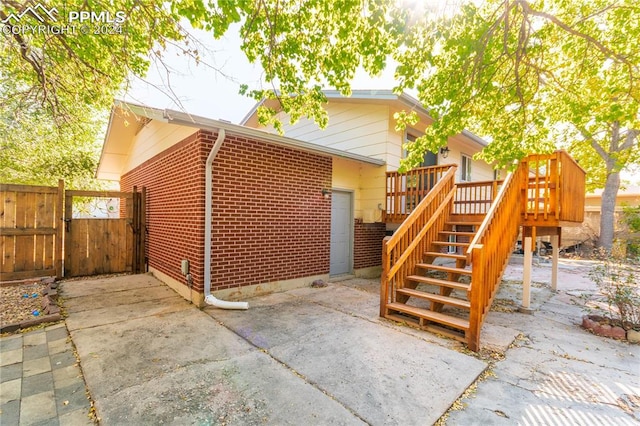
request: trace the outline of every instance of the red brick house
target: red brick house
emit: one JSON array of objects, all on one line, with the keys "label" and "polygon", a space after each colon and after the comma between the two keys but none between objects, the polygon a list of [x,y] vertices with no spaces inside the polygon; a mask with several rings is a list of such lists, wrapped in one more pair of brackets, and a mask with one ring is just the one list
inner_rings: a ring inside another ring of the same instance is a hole
[{"label": "red brick house", "polygon": [[[364,223],[356,213],[359,207],[352,194],[356,189],[342,186],[340,176],[384,176],[385,161],[293,139],[222,121],[193,116],[177,111],[161,110],[117,102],[113,107],[97,172],[98,179],[118,180],[122,191],[129,191],[135,186],[147,189],[147,258],[149,271],[194,303],[201,305],[209,291],[218,297],[234,300],[261,293],[308,285],[314,280],[342,274],[369,275],[379,272],[381,245],[385,232],[385,223]],[[211,228],[207,229],[207,191],[210,191]],[[183,260],[190,262],[188,274],[182,273]],[[205,235],[211,233],[211,245],[207,247]]]}]

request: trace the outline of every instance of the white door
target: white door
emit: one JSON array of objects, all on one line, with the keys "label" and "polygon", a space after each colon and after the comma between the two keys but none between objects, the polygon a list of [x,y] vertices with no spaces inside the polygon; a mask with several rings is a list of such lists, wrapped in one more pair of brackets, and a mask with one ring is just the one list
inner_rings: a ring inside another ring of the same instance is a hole
[{"label": "white door", "polygon": [[350,274],[352,269],[352,246],[353,225],[352,214],[352,192],[334,191],[332,193],[331,218],[330,255],[330,275]]}]

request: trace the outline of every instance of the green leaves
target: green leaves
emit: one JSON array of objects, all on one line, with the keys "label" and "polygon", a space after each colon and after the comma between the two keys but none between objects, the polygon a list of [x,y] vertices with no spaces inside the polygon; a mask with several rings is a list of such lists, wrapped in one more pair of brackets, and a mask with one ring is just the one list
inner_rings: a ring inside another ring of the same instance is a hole
[{"label": "green leaves", "polygon": [[[491,144],[483,150],[481,157],[502,167],[529,153],[550,151],[558,144],[574,147],[578,143],[593,155],[616,155],[618,148],[610,150],[611,123],[618,122],[621,129],[640,129],[640,26],[640,8],[630,0],[613,3],[605,1],[577,1],[528,2],[509,0],[485,1],[481,7],[469,3],[452,16],[424,22],[410,29],[405,36],[404,48],[396,53],[398,90],[415,87],[420,100],[430,111],[435,120],[425,136],[428,140],[421,144],[415,144],[410,150],[433,148],[446,143],[446,137],[466,128],[491,139]],[[596,152],[578,129],[584,129],[592,138],[605,137],[598,143],[605,151]],[[637,139],[625,149],[637,149]],[[408,158],[420,158],[421,152]],[[583,142],[573,141],[576,136]]]},{"label": "green leaves", "polygon": [[[272,82],[273,88],[251,91],[246,88],[241,91],[250,94],[258,100],[262,98],[279,100],[281,110],[288,114],[293,123],[303,116],[313,119],[321,126],[326,125],[327,117],[321,105],[325,100],[320,88],[328,85],[335,88],[345,95],[350,95],[350,84],[360,66],[373,75],[377,74],[384,68],[388,56],[397,48],[404,21],[402,13],[393,8],[394,2],[389,0],[346,0],[329,2],[322,0],[308,0],[301,2],[271,1],[245,2],[237,9],[242,17],[241,35],[243,39],[242,50],[250,61],[260,63],[264,71],[265,80]],[[261,124],[274,124],[279,130],[278,119],[263,109],[259,116]],[[214,18],[210,16],[206,20],[213,22]]]}]

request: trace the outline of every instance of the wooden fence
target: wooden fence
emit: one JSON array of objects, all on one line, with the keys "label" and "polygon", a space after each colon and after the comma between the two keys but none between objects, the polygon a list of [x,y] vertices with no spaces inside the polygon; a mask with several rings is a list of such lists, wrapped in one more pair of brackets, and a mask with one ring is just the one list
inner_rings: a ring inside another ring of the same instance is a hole
[{"label": "wooden fence", "polygon": [[58,187],[0,184],[0,250],[2,257],[0,268],[0,281],[16,280],[42,276],[51,276],[62,277],[62,235],[61,222],[63,205],[64,184],[61,180]]},{"label": "wooden fence", "polygon": [[[139,273],[145,271],[145,191],[139,192],[135,189],[130,193],[110,191],[65,191],[64,182],[60,181],[58,187],[5,184],[0,185],[0,282],[48,276],[58,277],[123,272]],[[121,219],[78,219],[72,217],[73,197],[97,197],[120,198],[126,201],[126,209],[121,210]]]}]

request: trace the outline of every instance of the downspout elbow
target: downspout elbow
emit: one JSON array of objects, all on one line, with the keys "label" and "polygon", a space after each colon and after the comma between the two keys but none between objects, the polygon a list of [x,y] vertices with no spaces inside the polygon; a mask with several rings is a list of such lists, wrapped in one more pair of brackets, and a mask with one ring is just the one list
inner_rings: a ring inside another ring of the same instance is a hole
[{"label": "downspout elbow", "polygon": [[236,302],[226,301],[218,299],[210,294],[205,297],[205,303],[212,306],[223,309],[234,310],[247,310],[249,307],[248,302]]}]

